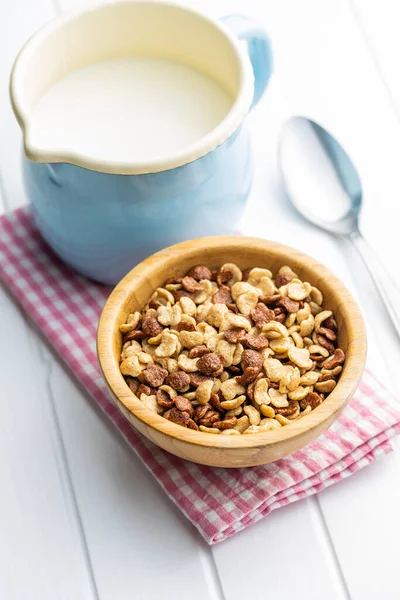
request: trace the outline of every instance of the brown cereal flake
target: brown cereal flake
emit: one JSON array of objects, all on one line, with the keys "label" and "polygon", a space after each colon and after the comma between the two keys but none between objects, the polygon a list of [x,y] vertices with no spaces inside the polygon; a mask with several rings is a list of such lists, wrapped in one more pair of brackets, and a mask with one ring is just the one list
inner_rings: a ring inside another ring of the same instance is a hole
[{"label": "brown cereal flake", "polygon": [[123,337],[122,343],[124,344],[125,343],[133,340],[140,341],[146,337],[146,334],[141,330],[136,329],[126,333]]},{"label": "brown cereal flake", "polygon": [[300,405],[303,410],[308,406],[311,406],[312,410],[316,408],[322,401],[320,395],[315,392],[309,392],[306,397],[301,400],[300,401]]},{"label": "brown cereal flake", "polygon": [[257,327],[261,328],[265,324],[273,320],[275,316],[273,311],[267,307],[263,302],[259,302],[254,309],[251,310],[250,315]]},{"label": "brown cereal flake", "polygon": [[157,318],[153,315],[144,315],[142,323],[142,330],[146,336],[154,337],[160,334],[164,329],[162,325],[158,322]]},{"label": "brown cereal flake", "polygon": [[166,384],[178,391],[187,387],[190,383],[190,376],[186,372],[179,370],[181,371],[176,371],[170,374],[166,378]]},{"label": "brown cereal flake", "polygon": [[153,387],[158,387],[164,384],[165,379],[168,375],[168,371],[153,363],[150,363],[147,367],[143,372],[144,381]]},{"label": "brown cereal flake", "polygon": [[319,334],[323,335],[324,336],[330,341],[335,341],[337,337],[336,333],[331,329],[324,327],[320,327],[319,330]]},{"label": "brown cereal flake", "polygon": [[212,353],[205,355],[200,358],[197,363],[197,367],[199,371],[205,375],[214,375],[223,369],[223,361],[219,355],[215,353]]},{"label": "brown cereal flake", "polygon": [[296,402],[290,402],[289,400],[289,406],[280,408],[274,406],[274,408],[275,414],[279,414],[285,416],[289,416],[293,414],[298,410],[298,406]]},{"label": "brown cereal flake", "polygon": [[260,369],[256,367],[247,367],[244,371],[243,375],[236,377],[236,381],[241,385],[246,386],[250,383],[254,381],[260,372]]},{"label": "brown cereal flake", "polygon": [[319,363],[325,360],[325,359],[322,355],[318,354],[310,354],[310,357],[314,362]]},{"label": "brown cereal flake", "polygon": [[194,409],[194,413],[193,417],[195,421],[199,421],[198,420],[203,418],[206,413],[210,410],[210,405],[208,404],[203,405],[198,406]]},{"label": "brown cereal flake", "polygon": [[158,389],[156,393],[156,399],[158,404],[162,407],[168,409],[173,407],[174,405],[174,400],[170,398],[170,396],[164,390]]},{"label": "brown cereal flake", "polygon": [[324,373],[326,374],[321,374],[318,379],[318,382],[322,382],[334,379],[334,375],[333,377],[331,373]]},{"label": "brown cereal flake", "polygon": [[194,373],[189,373],[190,381],[190,385],[196,388],[202,383],[205,381],[212,379],[212,376],[208,376],[204,374],[197,372],[192,372]]},{"label": "brown cereal flake", "polygon": [[184,289],[188,292],[193,293],[198,292],[203,290],[203,285],[196,281],[193,277],[185,276],[182,280],[182,285]]},{"label": "brown cereal flake", "polygon": [[236,328],[232,328],[225,331],[224,334],[225,339],[230,343],[234,344],[242,342],[246,335],[246,331],[244,329]]},{"label": "brown cereal flake", "polygon": [[177,409],[181,411],[186,412],[191,416],[193,415],[194,411],[193,407],[190,401],[186,398],[178,395],[175,399],[175,405]]},{"label": "brown cereal flake", "polygon": [[255,386],[257,382],[258,381],[264,377],[262,373],[259,373],[255,379],[248,385],[247,390],[247,396],[252,402],[254,399],[254,392]]},{"label": "brown cereal flake", "polygon": [[279,288],[289,283],[293,278],[293,274],[289,273],[284,273],[280,274],[275,275],[275,284],[277,288]]},{"label": "brown cereal flake", "polygon": [[263,359],[262,355],[258,352],[251,349],[247,349],[243,351],[241,364],[244,371],[248,368],[252,367],[260,371],[262,367],[263,363]]},{"label": "brown cereal flake", "polygon": [[181,321],[176,327],[176,329],[178,332],[183,331],[187,331],[191,332],[196,331],[196,327],[193,323],[184,321]]},{"label": "brown cereal flake", "polygon": [[190,417],[188,413],[184,411],[184,412],[181,411],[174,407],[170,411],[169,416],[169,420],[177,424],[186,427],[190,419]]},{"label": "brown cereal flake", "polygon": [[236,304],[234,303],[230,304],[228,304],[226,305],[228,309],[235,313],[235,314],[239,314],[239,310]]},{"label": "brown cereal flake", "polygon": [[212,276],[212,272],[211,271],[207,266],[201,264],[193,267],[188,271],[187,276],[192,278],[196,280],[196,281],[207,280],[211,280]]},{"label": "brown cereal flake", "polygon": [[281,323],[282,325],[285,321],[286,319],[286,315],[285,310],[279,307],[279,308],[274,309],[275,316],[274,319],[275,321]]},{"label": "brown cereal flake", "polygon": [[243,346],[250,349],[255,350],[261,350],[267,347],[268,347],[269,343],[268,339],[263,335],[255,336],[251,336],[250,334],[246,334],[242,342]]},{"label": "brown cereal flake", "polygon": [[333,316],[332,315],[325,319],[324,322],[324,327],[328,329],[332,330],[335,332],[337,332],[338,328],[337,323]]},{"label": "brown cereal flake", "polygon": [[328,350],[329,354],[333,354],[335,350],[335,346],[328,340],[322,335],[317,334],[317,338],[318,342],[320,345]]},{"label": "brown cereal flake", "polygon": [[343,364],[343,363],[345,359],[345,354],[342,349],[338,348],[334,350],[333,356],[332,356],[328,358],[323,362],[322,367],[328,370],[332,370],[338,366]]},{"label": "brown cereal flake", "polygon": [[280,294],[273,294],[275,295],[264,296],[260,296],[259,298],[259,302],[266,304],[268,306],[274,305],[280,300],[281,296]]},{"label": "brown cereal flake", "polygon": [[300,307],[299,302],[293,300],[288,297],[283,297],[278,301],[277,305],[283,308],[289,313],[297,313]]},{"label": "brown cereal flake", "polygon": [[208,410],[202,419],[199,420],[199,424],[208,427],[212,426],[213,424],[214,423],[220,420],[220,416],[218,412],[212,410]]},{"label": "brown cereal flake", "polygon": [[178,284],[182,282],[182,278],[180,277],[172,277],[170,278],[169,278],[164,282],[163,287],[167,286],[168,285],[174,284]]},{"label": "brown cereal flake", "polygon": [[232,278],[234,273],[230,270],[219,270],[217,274],[216,280],[218,284],[220,287],[224,284],[228,283]]},{"label": "brown cereal flake", "polygon": [[237,418],[234,416],[230,417],[228,417],[223,420],[214,422],[212,427],[214,427],[221,430],[233,428],[232,427],[236,424]]},{"label": "brown cereal flake", "polygon": [[180,290],[174,290],[171,292],[175,300],[175,302],[178,302],[179,301],[181,297],[188,297],[192,299],[194,299],[194,294],[183,289],[178,289]]},{"label": "brown cereal flake", "polygon": [[205,345],[201,345],[193,348],[188,352],[188,357],[191,358],[196,358],[201,357],[211,352]]},{"label": "brown cereal flake", "polygon": [[137,389],[136,394],[140,399],[141,394],[143,393],[148,396],[152,394],[151,386],[150,388],[149,386],[141,383]]},{"label": "brown cereal flake", "polygon": [[279,313],[275,316],[274,321],[275,321],[279,323],[284,324],[287,316],[285,313]]},{"label": "brown cereal flake", "polygon": [[124,379],[126,379],[126,382],[133,393],[136,394],[139,386],[138,380],[135,378],[128,376]]},{"label": "brown cereal flake", "polygon": [[219,395],[215,393],[211,393],[209,403],[213,408],[219,412],[223,412],[223,409],[221,405],[221,401]]},{"label": "brown cereal flake", "polygon": [[217,303],[229,305],[233,303],[233,299],[231,295],[230,288],[226,286],[222,286],[212,297],[212,301],[213,303]]},{"label": "brown cereal flake", "polygon": [[155,299],[151,299],[153,300],[150,300],[148,306],[149,308],[157,310],[158,307],[162,305],[162,303]]}]

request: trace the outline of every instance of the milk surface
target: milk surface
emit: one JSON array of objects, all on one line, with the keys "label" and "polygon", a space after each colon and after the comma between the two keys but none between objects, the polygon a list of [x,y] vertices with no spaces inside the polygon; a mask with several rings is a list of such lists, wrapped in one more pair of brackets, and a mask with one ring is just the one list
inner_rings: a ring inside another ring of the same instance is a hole
[{"label": "milk surface", "polygon": [[216,82],[192,68],[166,59],[146,57],[127,57],[95,63],[68,74],[47,91],[34,108],[32,115],[32,134],[36,144],[50,148],[70,149],[99,160],[109,160],[121,162],[146,161],[167,157],[195,142],[214,129],[228,113],[234,101]]}]

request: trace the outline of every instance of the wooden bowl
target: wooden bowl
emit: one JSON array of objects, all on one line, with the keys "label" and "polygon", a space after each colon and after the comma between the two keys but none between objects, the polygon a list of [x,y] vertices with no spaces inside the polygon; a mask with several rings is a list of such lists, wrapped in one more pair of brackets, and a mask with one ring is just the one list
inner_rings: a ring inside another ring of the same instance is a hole
[{"label": "wooden bowl", "polygon": [[[98,327],[98,355],[102,371],[116,405],[135,428],[160,447],[184,459],[207,465],[223,467],[239,467],[259,465],[274,461],[288,455],[310,443],[332,424],[351,398],[356,389],[364,368],[366,353],[366,335],[362,316],[353,298],[343,284],[325,267],[312,258],[284,245],[255,238],[218,236],[198,239],[173,246],[152,255],[129,272],[113,290],[103,310]],[[184,275],[191,266],[201,263],[213,268],[228,262],[236,263],[242,269],[255,266],[268,268],[274,273],[283,265],[287,264],[304,280],[319,288],[324,296],[324,308],[331,309],[338,324],[338,344],[346,353],[345,365],[336,387],[324,402],[307,416],[279,429],[250,435],[234,436],[214,435],[188,429],[169,421],[153,412],[141,403],[129,388],[119,370],[119,360],[121,349],[121,337],[119,326],[126,322],[127,315],[131,312],[142,309],[155,289],[163,284],[167,278]]]}]

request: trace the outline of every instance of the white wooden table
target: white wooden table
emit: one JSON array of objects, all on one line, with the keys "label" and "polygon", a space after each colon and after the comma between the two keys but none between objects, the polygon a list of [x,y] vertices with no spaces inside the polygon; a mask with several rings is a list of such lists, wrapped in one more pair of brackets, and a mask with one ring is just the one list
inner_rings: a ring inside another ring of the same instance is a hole
[{"label": "white wooden table", "polygon": [[[60,364],[5,290],[0,289],[0,596],[1,600],[165,600],[238,600],[243,598],[281,600],[303,598],[310,600],[394,600],[400,598],[400,509],[400,448],[370,467],[314,497],[276,511],[259,524],[210,549],[163,494],[144,467]],[[399,6],[397,0],[195,0],[189,3],[217,16],[233,12],[253,14],[271,35],[276,69],[266,96],[251,116],[258,168],[243,231],[291,244],[319,258],[345,281],[358,299],[368,323],[370,365],[390,388],[400,394],[399,373],[400,347],[367,274],[350,247],[311,227],[292,211],[283,193],[276,166],[276,138],[283,120],[293,114],[307,114],[322,122],[339,137],[355,160],[363,180],[365,196],[362,230],[399,281],[400,143]],[[26,203],[20,172],[20,135],[8,101],[8,75],[15,54],[28,36],[58,13],[81,4],[83,0],[0,0],[0,208],[4,213]]]}]

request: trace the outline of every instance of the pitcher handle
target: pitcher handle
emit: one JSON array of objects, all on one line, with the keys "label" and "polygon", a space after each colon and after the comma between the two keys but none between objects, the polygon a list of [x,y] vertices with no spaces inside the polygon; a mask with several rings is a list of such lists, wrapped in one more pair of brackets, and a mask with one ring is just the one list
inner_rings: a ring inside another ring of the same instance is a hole
[{"label": "pitcher handle", "polygon": [[273,68],[273,63],[271,45],[268,37],[265,31],[258,24],[254,19],[246,16],[233,14],[225,16],[220,19],[239,39],[247,42],[247,49],[254,73],[254,94],[251,109],[254,108],[261,98],[268,84]]}]

